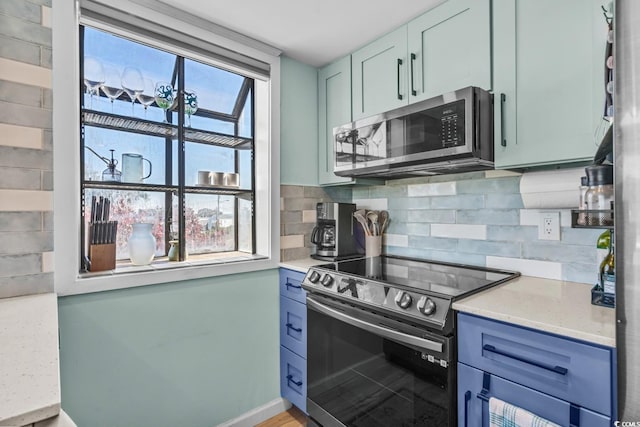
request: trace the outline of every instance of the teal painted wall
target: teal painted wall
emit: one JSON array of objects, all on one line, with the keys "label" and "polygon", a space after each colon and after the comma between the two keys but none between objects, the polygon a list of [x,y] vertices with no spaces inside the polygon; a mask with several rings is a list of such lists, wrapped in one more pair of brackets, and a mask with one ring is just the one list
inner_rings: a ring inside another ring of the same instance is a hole
[{"label": "teal painted wall", "polygon": [[282,57],[281,64],[281,184],[318,186],[318,162],[317,158],[318,146],[318,121],[317,70],[313,67],[299,62],[287,57]]},{"label": "teal painted wall", "polygon": [[212,427],[279,397],[278,270],[269,270],[243,274],[59,298],[60,353],[62,406],[80,427],[182,426],[197,427]]}]

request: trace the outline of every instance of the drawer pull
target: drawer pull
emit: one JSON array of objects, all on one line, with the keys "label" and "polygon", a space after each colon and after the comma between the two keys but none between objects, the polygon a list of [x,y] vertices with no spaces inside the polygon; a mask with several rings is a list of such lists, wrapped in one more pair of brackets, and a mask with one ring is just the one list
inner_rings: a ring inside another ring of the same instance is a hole
[{"label": "drawer pull", "polygon": [[287,278],[287,282],[285,284],[286,288],[290,288],[289,287],[297,289],[302,289],[302,287],[301,285],[297,285],[290,283],[288,279]]},{"label": "drawer pull", "polygon": [[294,380],[292,375],[287,375],[287,379],[288,383],[292,383],[297,386],[299,387],[303,385],[302,381],[296,381]]},{"label": "drawer pull", "polygon": [[471,398],[471,393],[470,391],[466,391],[464,397],[464,427],[468,427],[468,404]]},{"label": "drawer pull", "polygon": [[286,327],[289,329],[293,330],[297,332],[302,332],[302,328],[298,328],[294,326],[290,323],[286,323]]},{"label": "drawer pull", "polygon": [[560,366],[552,366],[539,362],[525,358],[524,357],[500,350],[496,349],[493,345],[486,344],[483,346],[483,350],[517,360],[530,365],[554,372],[561,375],[565,375],[568,373],[568,369]]}]

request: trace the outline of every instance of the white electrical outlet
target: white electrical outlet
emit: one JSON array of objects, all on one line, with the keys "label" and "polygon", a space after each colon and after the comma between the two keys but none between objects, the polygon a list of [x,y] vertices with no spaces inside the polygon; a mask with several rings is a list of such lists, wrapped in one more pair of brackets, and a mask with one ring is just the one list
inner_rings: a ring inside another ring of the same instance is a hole
[{"label": "white electrical outlet", "polygon": [[560,212],[554,211],[556,212],[540,212],[538,231],[538,238],[542,240],[560,240]]}]

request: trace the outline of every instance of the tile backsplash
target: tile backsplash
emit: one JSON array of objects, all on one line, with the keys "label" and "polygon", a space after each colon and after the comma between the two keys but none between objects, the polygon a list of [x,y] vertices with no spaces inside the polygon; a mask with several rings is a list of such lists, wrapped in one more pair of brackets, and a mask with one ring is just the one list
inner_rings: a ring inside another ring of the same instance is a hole
[{"label": "tile backsplash", "polygon": [[[593,284],[596,278],[597,258],[596,240],[603,230],[570,228],[570,209],[525,209],[520,192],[520,180],[522,175],[506,171],[489,171],[387,181],[386,185],[358,186],[341,188],[336,201],[351,201],[360,208],[389,210],[390,220],[384,243],[384,252],[390,254],[515,270],[525,275]],[[561,225],[561,241],[538,240],[538,224],[541,211],[560,211]],[[291,222],[303,216],[287,208],[287,192],[283,190],[283,239],[288,238],[295,227]],[[291,247],[282,248],[283,255],[304,255],[312,250],[307,245],[304,251],[293,252]],[[302,195],[312,186],[295,190]],[[337,190],[326,187],[325,192]],[[314,209],[310,204],[303,209]]]},{"label": "tile backsplash", "polygon": [[322,188],[324,187],[281,185],[281,221],[280,260],[286,261],[308,257],[312,252],[313,246],[310,241],[312,230],[316,222],[316,203],[321,202],[350,202],[351,196],[351,190],[347,188],[333,187]]},{"label": "tile backsplash", "polygon": [[3,241],[3,248],[0,252],[0,298],[48,292],[52,292],[54,288],[53,261],[53,184],[51,58],[51,1],[29,2],[22,0],[3,0],[0,15],[3,23],[0,27],[0,105],[0,235]]}]

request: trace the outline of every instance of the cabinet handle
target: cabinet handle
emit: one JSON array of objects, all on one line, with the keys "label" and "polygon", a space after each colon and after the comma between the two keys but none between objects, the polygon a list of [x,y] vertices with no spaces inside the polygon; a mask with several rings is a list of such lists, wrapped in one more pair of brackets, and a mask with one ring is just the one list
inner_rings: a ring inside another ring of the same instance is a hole
[{"label": "cabinet handle", "polygon": [[468,403],[471,398],[471,391],[466,391],[464,397],[464,427],[468,427]]},{"label": "cabinet handle", "polygon": [[288,383],[292,383],[299,387],[303,385],[302,381],[297,381],[293,380],[293,376],[291,375],[287,375],[287,379]]},{"label": "cabinet handle", "polygon": [[417,94],[416,90],[414,88],[414,63],[416,59],[416,55],[413,53],[411,53],[410,58],[410,74],[411,90],[411,94],[414,96],[418,95]]},{"label": "cabinet handle", "polygon": [[501,131],[501,146],[505,147],[507,146],[507,142],[505,136],[505,120],[504,113],[505,107],[504,105],[506,101],[506,95],[502,92],[500,96],[500,101],[501,105],[500,107],[501,127],[500,125]]},{"label": "cabinet handle", "polygon": [[297,332],[302,332],[302,330],[301,328],[297,328],[290,323],[286,323],[286,327],[289,329],[291,329]]},{"label": "cabinet handle", "polygon": [[403,95],[400,92],[400,69],[403,62],[401,58],[398,58],[397,61],[397,96],[398,100],[402,100],[403,99]]},{"label": "cabinet handle", "polygon": [[539,362],[525,358],[524,357],[500,350],[496,349],[493,345],[486,344],[483,346],[483,350],[504,356],[513,359],[520,361],[524,363],[557,373],[557,374],[564,375],[568,374],[568,369],[560,366],[552,366]]},{"label": "cabinet handle", "polygon": [[287,282],[285,284],[286,288],[292,287],[293,288],[298,289],[302,289],[302,287],[301,285],[297,285],[290,283],[288,279],[287,278]]}]

